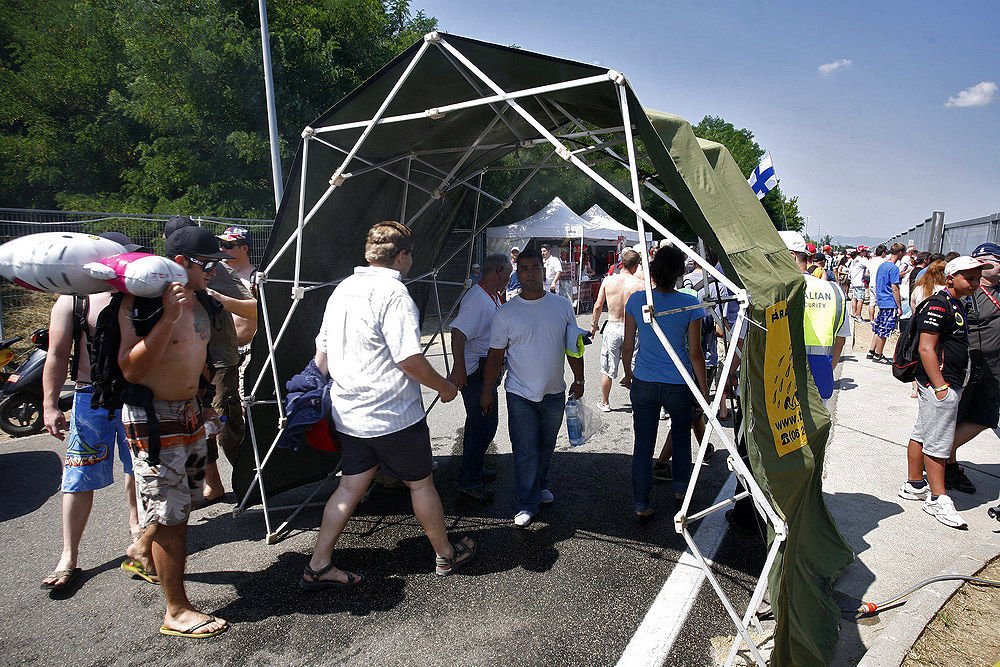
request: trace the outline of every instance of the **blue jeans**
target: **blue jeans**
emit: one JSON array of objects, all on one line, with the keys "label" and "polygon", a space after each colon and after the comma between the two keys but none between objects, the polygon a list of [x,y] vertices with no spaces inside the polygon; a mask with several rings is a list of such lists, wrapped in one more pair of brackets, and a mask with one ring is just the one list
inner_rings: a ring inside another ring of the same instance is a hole
[{"label": "blue jeans", "polygon": [[633,378],[630,394],[633,414],[634,444],[632,467],[633,498],[635,510],[641,512],[649,508],[652,482],[652,464],[661,407],[670,415],[673,449],[673,476],[672,487],[675,493],[685,493],[691,474],[691,433],[693,397],[687,384],[675,384],[648,382]]},{"label": "blue jeans", "polygon": [[[466,385],[461,392],[467,416],[465,422],[461,466],[457,481],[458,485],[463,488],[474,488],[482,486],[482,472],[485,453],[496,434],[498,427],[498,412],[495,407],[488,415],[483,415],[480,405],[480,400],[483,388],[482,361],[476,372],[468,376]],[[498,382],[493,388],[494,400],[496,397]]]},{"label": "blue jeans", "polygon": [[535,514],[539,511],[541,490],[548,488],[548,473],[557,435],[563,420],[565,398],[562,393],[545,395],[540,402],[531,401],[507,391],[507,405],[510,436],[513,450],[515,491],[517,510]]}]

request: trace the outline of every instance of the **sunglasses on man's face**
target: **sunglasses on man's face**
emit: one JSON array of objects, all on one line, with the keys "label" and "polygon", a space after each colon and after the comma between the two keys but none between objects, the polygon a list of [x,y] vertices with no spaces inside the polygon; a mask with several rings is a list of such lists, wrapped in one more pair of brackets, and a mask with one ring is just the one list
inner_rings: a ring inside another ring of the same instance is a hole
[{"label": "sunglasses on man's face", "polygon": [[232,250],[239,244],[235,243],[237,242],[225,241],[220,242],[220,247],[227,250]]},{"label": "sunglasses on man's face", "polygon": [[219,260],[203,260],[192,256],[188,256],[187,259],[194,264],[200,267],[206,273],[212,271],[217,265]]}]

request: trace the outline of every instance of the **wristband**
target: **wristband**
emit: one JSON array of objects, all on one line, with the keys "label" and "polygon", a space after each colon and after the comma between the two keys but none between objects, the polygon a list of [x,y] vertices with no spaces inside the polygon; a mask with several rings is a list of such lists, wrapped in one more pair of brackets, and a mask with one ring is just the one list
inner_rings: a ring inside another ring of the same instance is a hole
[{"label": "wristband", "polygon": [[584,385],[584,380],[575,380],[572,384],[571,386],[576,385]]},{"label": "wristband", "polygon": [[950,385],[947,383],[944,384],[933,388],[933,391],[936,393],[940,391],[949,389]]}]

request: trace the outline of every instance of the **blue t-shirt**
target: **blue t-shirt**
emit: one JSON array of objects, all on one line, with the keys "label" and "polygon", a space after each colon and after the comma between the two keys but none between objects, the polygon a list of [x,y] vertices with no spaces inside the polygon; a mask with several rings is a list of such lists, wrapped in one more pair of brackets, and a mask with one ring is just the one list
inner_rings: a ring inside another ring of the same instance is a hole
[{"label": "blue t-shirt", "polygon": [[897,305],[893,295],[892,286],[894,284],[898,286],[901,282],[899,269],[892,261],[886,261],[879,265],[876,274],[876,303],[879,308],[890,308],[895,309]]},{"label": "blue t-shirt", "polygon": [[[643,322],[642,309],[647,304],[645,291],[639,291],[630,296],[625,309],[626,313],[632,316],[636,323],[639,340],[639,348],[635,361],[634,376],[642,381],[675,384],[684,384],[684,379],[673,363],[650,325]],[[704,309],[697,308],[657,317],[657,322],[689,373],[693,373],[687,346],[689,324],[704,318]],[[699,304],[699,299],[691,295],[678,292],[664,293],[653,290],[654,307],[657,312]]]}]

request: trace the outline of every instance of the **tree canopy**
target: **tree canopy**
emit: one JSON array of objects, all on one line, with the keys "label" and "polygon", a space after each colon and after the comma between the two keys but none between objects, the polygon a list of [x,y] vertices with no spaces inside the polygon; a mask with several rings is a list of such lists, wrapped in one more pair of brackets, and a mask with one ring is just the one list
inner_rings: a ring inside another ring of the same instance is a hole
[{"label": "tree canopy", "polygon": [[[268,217],[274,216],[262,69],[260,31],[256,3],[231,0],[74,0],[0,0],[4,21],[0,23],[0,131],[0,203],[26,207],[168,213],[190,211],[219,216]],[[282,160],[287,169],[301,128],[436,25],[436,21],[420,12],[412,16],[408,0],[269,0],[268,11]]]}]

